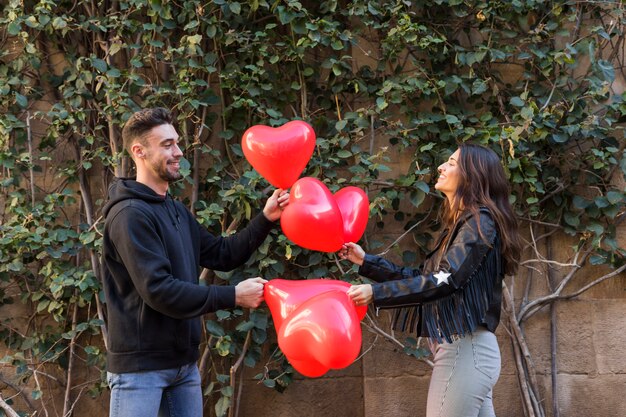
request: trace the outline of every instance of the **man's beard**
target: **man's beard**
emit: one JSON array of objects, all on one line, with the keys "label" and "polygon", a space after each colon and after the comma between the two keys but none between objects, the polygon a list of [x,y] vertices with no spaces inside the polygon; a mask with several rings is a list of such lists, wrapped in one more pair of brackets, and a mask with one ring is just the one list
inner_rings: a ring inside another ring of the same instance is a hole
[{"label": "man's beard", "polygon": [[164,164],[166,165],[162,165],[154,166],[160,178],[165,181],[170,182],[174,182],[179,180],[183,177],[179,170],[175,172],[170,172],[168,169],[168,164]]}]

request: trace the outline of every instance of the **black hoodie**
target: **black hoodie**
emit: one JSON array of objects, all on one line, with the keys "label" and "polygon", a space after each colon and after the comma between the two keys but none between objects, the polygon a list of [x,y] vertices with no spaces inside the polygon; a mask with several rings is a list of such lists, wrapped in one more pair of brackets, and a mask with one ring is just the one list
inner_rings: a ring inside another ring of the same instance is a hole
[{"label": "black hoodie", "polygon": [[235,286],[198,285],[199,266],[222,271],[231,270],[243,264],[264,240],[274,225],[262,213],[255,217],[245,229],[229,237],[215,237],[196,221],[184,205],[168,196],[160,196],[149,187],[131,179],[116,179],[109,188],[109,200],[104,208],[105,222],[103,245],[104,279],[108,334],[107,371],[117,373],[174,368],[196,361],[201,335],[201,321],[199,317],[205,313],[235,306]]}]

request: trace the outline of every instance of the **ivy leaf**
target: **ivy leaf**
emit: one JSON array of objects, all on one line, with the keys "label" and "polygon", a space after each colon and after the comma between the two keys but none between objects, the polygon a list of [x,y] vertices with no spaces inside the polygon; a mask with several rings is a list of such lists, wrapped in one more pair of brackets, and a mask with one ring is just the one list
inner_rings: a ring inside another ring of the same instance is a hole
[{"label": "ivy leaf", "polygon": [[231,400],[230,398],[225,396],[221,396],[214,407],[215,411],[217,417],[223,417],[227,415],[228,410],[230,407]]},{"label": "ivy leaf", "polygon": [[228,356],[231,350],[232,346],[232,341],[230,337],[231,336],[224,336],[219,338],[215,346],[215,348],[220,356],[224,357]]},{"label": "ivy leaf", "polygon": [[97,70],[102,73],[106,73],[107,69],[107,64],[104,60],[97,58],[91,58],[92,66]]},{"label": "ivy leaf", "polygon": [[207,320],[205,323],[206,328],[209,333],[215,336],[221,337],[225,336],[225,332],[222,326],[220,325],[216,322],[211,320]]},{"label": "ivy leaf", "polygon": [[607,260],[606,257],[605,257],[601,255],[594,255],[590,256],[590,264],[593,265],[600,265],[605,264]]},{"label": "ivy leaf", "polygon": [[57,16],[59,17],[55,17],[52,22],[52,25],[55,30],[58,30],[63,29],[67,27],[67,23],[65,19],[63,17]]},{"label": "ivy leaf", "polygon": [[108,51],[109,55],[112,56],[119,52],[122,48],[122,44],[118,42],[112,44]]},{"label": "ivy leaf", "polygon": [[227,319],[231,317],[231,313],[229,311],[225,310],[219,310],[215,313],[219,321],[221,321]]},{"label": "ivy leaf", "polygon": [[367,3],[368,7],[368,11],[371,15],[376,16],[378,16],[382,14],[382,12],[381,11],[377,9],[376,5],[374,2],[370,2],[368,1]]},{"label": "ivy leaf", "polygon": [[610,82],[614,81],[615,77],[615,70],[613,65],[611,62],[601,59],[602,60],[598,60],[597,65],[600,70],[602,75],[605,80]]},{"label": "ivy leaf", "polygon": [[428,193],[430,192],[430,188],[426,182],[420,180],[415,183],[415,187],[424,192],[424,193]]},{"label": "ivy leaf", "polygon": [[623,201],[624,199],[624,194],[619,192],[613,191],[609,191],[606,195],[607,201],[611,204],[618,204],[618,203]]},{"label": "ivy leaf", "polygon": [[383,110],[388,106],[388,104],[386,100],[382,97],[378,97],[376,100],[376,104],[378,109]]},{"label": "ivy leaf", "polygon": [[412,205],[416,207],[418,207],[422,204],[425,199],[426,195],[421,189],[419,189],[411,191],[410,196],[410,200]]},{"label": "ivy leaf", "polygon": [[604,228],[601,224],[594,222],[587,225],[586,230],[593,232],[595,235],[599,236],[603,234],[604,232]]},{"label": "ivy leaf", "polygon": [[447,114],[445,117],[447,123],[450,124],[455,124],[460,122],[460,121],[456,116],[451,114]]},{"label": "ivy leaf", "polygon": [[606,208],[608,205],[609,207],[609,202],[607,198],[602,196],[598,197],[597,196],[594,200],[595,204],[598,208]]},{"label": "ivy leaf", "polygon": [[572,202],[573,206],[578,209],[582,210],[587,208],[591,203],[590,201],[582,197],[582,196],[577,195],[573,197]]},{"label": "ivy leaf", "polygon": [[472,85],[472,94],[475,95],[479,95],[483,93],[488,90],[488,85],[486,81],[484,80],[475,80],[473,84]]},{"label": "ivy leaf", "polygon": [[229,385],[221,389],[220,391],[222,394],[223,395],[227,397],[232,397],[233,393],[233,387]]},{"label": "ivy leaf", "polygon": [[263,343],[267,340],[267,331],[263,329],[256,328],[252,330],[252,340],[259,345]]},{"label": "ivy leaf", "polygon": [[294,13],[290,10],[283,6],[279,6],[278,8],[279,16],[279,21],[280,19],[281,24],[286,25],[290,23],[296,17]]},{"label": "ivy leaf", "polygon": [[580,224],[580,220],[578,215],[574,213],[569,212],[565,212],[564,214],[564,218],[565,222],[571,226],[576,227]]},{"label": "ivy leaf", "polygon": [[185,31],[189,31],[191,29],[196,28],[200,24],[199,20],[192,20],[184,26],[183,30]]},{"label": "ivy leaf", "polygon": [[253,322],[251,321],[243,321],[237,325],[236,330],[243,332],[246,332],[253,329],[255,326]]},{"label": "ivy leaf", "polygon": [[345,120],[340,120],[335,123],[335,129],[339,132],[343,130],[346,126],[347,125],[347,121]]},{"label": "ivy leaf", "polygon": [[229,382],[230,380],[230,376],[227,374],[217,374],[216,377],[217,381],[218,381],[223,384],[225,384]]},{"label": "ivy leaf", "polygon": [[196,35],[189,36],[187,37],[187,41],[190,46],[194,46],[200,44],[200,43],[202,40],[202,35],[200,34],[194,34]]},{"label": "ivy leaf", "polygon": [[340,40],[334,40],[331,44],[332,49],[337,50],[342,50],[344,47],[343,42]]},{"label": "ivy leaf", "polygon": [[343,71],[340,65],[336,64],[333,64],[332,67],[333,74],[338,77],[339,76],[343,73]]},{"label": "ivy leaf", "polygon": [[15,20],[10,23],[9,24],[7,28],[7,33],[11,36],[17,36],[21,31],[21,26],[19,22]]},{"label": "ivy leaf", "polygon": [[415,264],[417,260],[417,256],[415,252],[411,251],[404,251],[402,255],[402,259],[403,263],[408,265]]},{"label": "ivy leaf", "polygon": [[15,93],[15,95],[16,103],[22,108],[26,108],[28,105],[28,101],[26,97],[18,93]]},{"label": "ivy leaf", "polygon": [[525,104],[523,100],[520,97],[516,96],[512,98],[511,97],[510,104],[516,107],[523,107]]},{"label": "ivy leaf", "polygon": [[613,219],[619,214],[620,210],[619,211],[619,206],[615,205],[613,205],[603,209],[603,213],[607,216],[608,219]]},{"label": "ivy leaf", "polygon": [[278,111],[272,108],[270,108],[266,109],[266,111],[269,116],[275,119],[281,118],[282,116],[282,114]]}]

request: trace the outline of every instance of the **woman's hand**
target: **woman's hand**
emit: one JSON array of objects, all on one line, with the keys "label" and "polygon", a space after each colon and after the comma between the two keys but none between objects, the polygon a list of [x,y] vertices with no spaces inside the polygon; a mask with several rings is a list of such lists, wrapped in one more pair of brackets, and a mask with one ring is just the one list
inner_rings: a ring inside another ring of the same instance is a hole
[{"label": "woman's hand", "polygon": [[372,285],[368,284],[363,284],[359,285],[353,285],[348,289],[347,294],[352,301],[358,306],[366,305],[370,304],[373,300],[373,292]]},{"label": "woman's hand", "polygon": [[349,242],[345,243],[339,251],[338,254],[341,259],[346,259],[360,266],[363,262],[365,254],[364,250],[356,243]]}]

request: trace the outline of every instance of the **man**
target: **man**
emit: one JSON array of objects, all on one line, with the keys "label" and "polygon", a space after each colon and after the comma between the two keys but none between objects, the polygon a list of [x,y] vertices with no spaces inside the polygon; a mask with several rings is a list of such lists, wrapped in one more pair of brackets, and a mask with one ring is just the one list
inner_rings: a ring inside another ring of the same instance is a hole
[{"label": "man", "polygon": [[255,309],[263,300],[263,285],[266,281],[258,277],[245,280],[235,286],[198,286],[199,266],[224,271],[231,270],[243,264],[265,239],[288,202],[289,194],[277,189],[268,200],[261,214],[255,217],[245,229],[229,237],[213,236],[197,222],[183,204],[172,199],[168,192],[169,183],[180,179],[180,161],[183,155],[178,145],[179,136],[172,124],[172,116],[165,108],[154,108],[136,112],[125,125],[122,134],[124,145],[136,165],[137,179],[115,179],[109,190],[109,199],[104,208],[105,220],[103,250],[105,270],[104,279],[108,330],[107,375],[111,392],[110,417],[165,417],[169,416],[202,417],[202,397],[197,362],[202,325],[200,316],[208,312],[239,306]]}]

